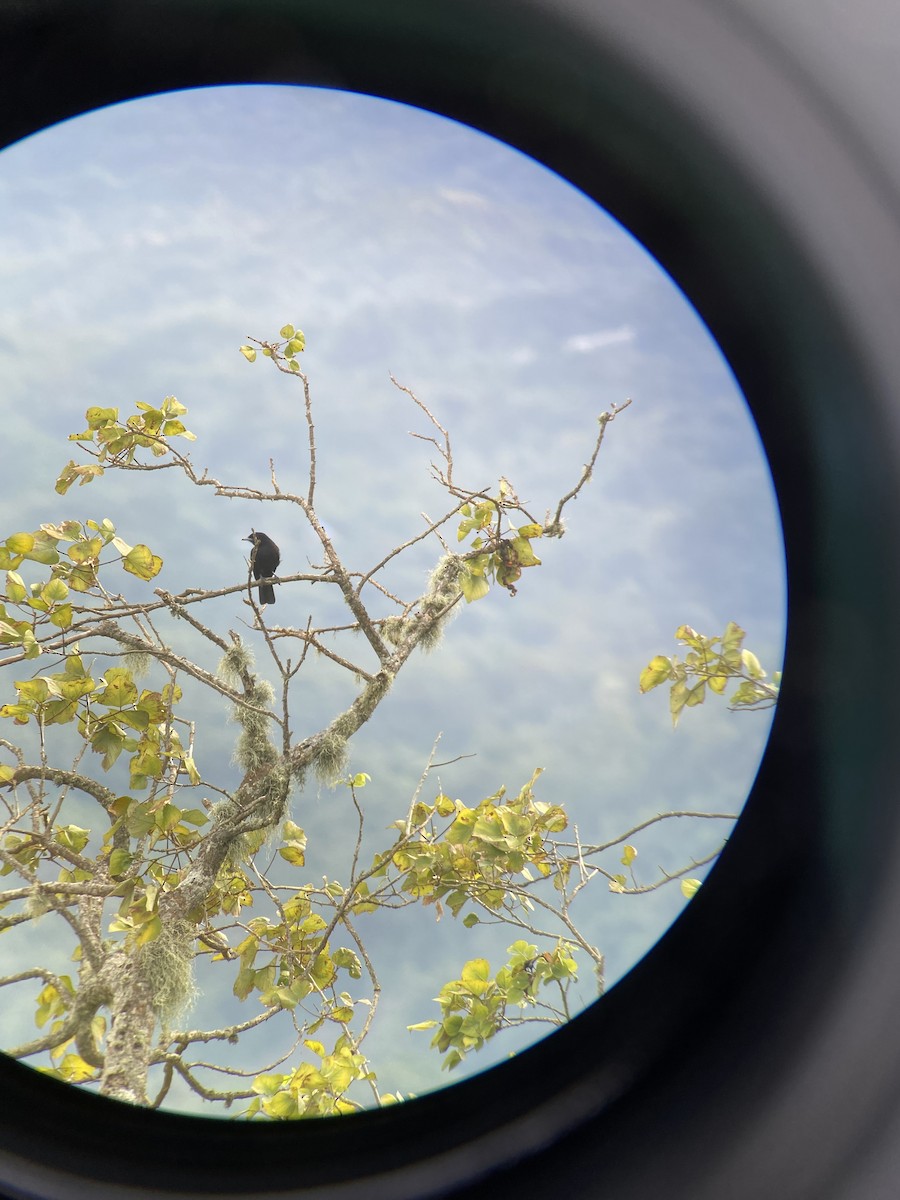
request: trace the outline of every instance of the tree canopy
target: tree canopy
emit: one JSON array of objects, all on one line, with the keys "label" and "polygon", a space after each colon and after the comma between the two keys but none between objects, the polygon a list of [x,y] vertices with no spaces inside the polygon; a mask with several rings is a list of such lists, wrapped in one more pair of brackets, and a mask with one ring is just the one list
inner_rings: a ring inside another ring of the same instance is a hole
[{"label": "tree canopy", "polygon": [[[163,1106],[176,1077],[204,1101],[256,1117],[288,1118],[339,1113],[405,1098],[381,1085],[382,1070],[364,1051],[383,991],[365,923],[411,905],[448,915],[470,930],[499,925],[510,933],[506,961],[495,967],[478,952],[459,966],[458,977],[434,982],[438,1011],[415,1023],[450,1070],[504,1031],[530,1024],[551,1028],[569,1019],[571,987],[586,970],[604,988],[604,955],[580,929],[572,905],[589,886],[620,895],[642,894],[675,883],[688,898],[718,850],[639,880],[635,865],[642,833],[669,822],[732,823],[730,812],[664,811],[588,845],[560,801],[543,796],[537,762],[530,777],[482,796],[452,797],[436,781],[439,741],[388,830],[367,851],[366,795],[372,779],[350,762],[350,740],[374,716],[412,655],[436,650],[448,621],[494,593],[515,598],[541,563],[542,546],[564,536],[569,507],[591,478],[610,426],[629,402],[603,412],[569,487],[539,514],[505,477],[488,489],[459,480],[449,431],[418,395],[393,379],[424,425],[412,435],[427,444],[446,508],[396,545],[349,564],[317,493],[318,453],[311,386],[299,363],[306,339],[288,324],[274,340],[249,339],[240,351],[251,364],[261,355],[300,388],[306,435],[306,488],[284,491],[272,461],[268,489],[229,483],[193,466],[186,407],[172,396],[123,416],[117,407],[91,407],[71,441],[79,452],[58,474],[56,492],[99,486],[109,472],[176,472],[194,487],[291,511],[312,533],[319,562],[274,577],[279,609],[261,607],[250,562],[228,587],[154,588],[164,562],[157,546],[127,541],[109,518],[71,519],[9,534],[0,545],[0,643],[7,699],[0,710],[8,735],[0,738],[0,873],[11,884],[0,892],[0,933],[55,920],[66,932],[71,970],[29,964],[0,978],[9,998],[32,995],[36,1036],[6,1051],[64,1080],[134,1104]],[[737,683],[732,706],[773,704],[777,694],[734,622],[717,638],[678,628],[686,658],[655,656],[639,679],[642,691],[669,683],[672,717]],[[318,881],[304,875],[308,846],[301,806],[290,803],[309,780],[338,790],[347,801],[333,825],[346,844],[346,874]],[[235,723],[236,787],[223,764],[204,755],[204,728],[185,694],[199,690]],[[314,660],[352,681],[352,698],[317,725],[310,723],[304,680]],[[247,1014],[208,1029],[187,1025],[199,965]],[[389,582],[388,566],[423,541],[435,546],[432,571],[420,591],[400,594]],[[304,589],[312,615],[318,596],[337,597],[344,617],[293,623],[281,597]],[[250,1070],[236,1062],[231,1049],[264,1027],[279,1047]],[[246,610],[243,631],[206,620],[211,601],[230,596]]]}]

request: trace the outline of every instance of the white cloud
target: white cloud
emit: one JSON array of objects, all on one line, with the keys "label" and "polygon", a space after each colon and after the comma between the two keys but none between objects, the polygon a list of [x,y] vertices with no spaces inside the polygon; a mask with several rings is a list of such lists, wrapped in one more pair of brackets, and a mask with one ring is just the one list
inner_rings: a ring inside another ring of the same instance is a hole
[{"label": "white cloud", "polygon": [[573,335],[566,340],[563,345],[564,352],[588,353],[615,345],[627,343],[634,341],[636,336],[634,328],[629,325],[623,325],[618,327],[601,330],[591,333]]},{"label": "white cloud", "polygon": [[489,202],[485,196],[478,192],[459,188],[442,187],[437,190],[441,198],[453,204],[470,207],[487,208]]}]

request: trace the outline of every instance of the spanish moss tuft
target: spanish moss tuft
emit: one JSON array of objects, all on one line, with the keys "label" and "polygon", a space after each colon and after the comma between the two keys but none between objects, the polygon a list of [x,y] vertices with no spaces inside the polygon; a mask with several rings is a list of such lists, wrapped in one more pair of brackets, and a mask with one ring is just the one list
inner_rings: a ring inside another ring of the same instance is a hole
[{"label": "spanish moss tuft", "polygon": [[122,654],[121,663],[128,669],[135,680],[146,677],[150,671],[153,659],[149,653],[133,650],[127,650]]},{"label": "spanish moss tuft", "polygon": [[254,660],[252,650],[239,640],[232,643],[223,656],[218,666],[218,674],[226,682],[233,686],[238,684],[242,681],[242,677],[251,671],[254,664]]},{"label": "spanish moss tuft", "polygon": [[417,642],[426,653],[436,648],[442,639],[448,620],[460,610],[455,603],[461,593],[459,580],[463,567],[462,560],[456,555],[448,553],[441,558],[429,578],[427,590],[421,602],[420,619],[425,623]]},{"label": "spanish moss tuft", "polygon": [[140,951],[140,970],[151,988],[155,1007],[164,1023],[173,1021],[191,1007],[199,993],[194,982],[193,968],[195,929],[185,920],[164,924],[157,938],[142,947]]},{"label": "spanish moss tuft", "polygon": [[380,633],[385,642],[394,646],[398,646],[404,642],[409,635],[410,623],[408,618],[397,616],[389,616],[382,621],[380,627]]},{"label": "spanish moss tuft", "polygon": [[318,780],[325,784],[333,784],[346,772],[349,756],[346,738],[333,726],[320,735],[312,760],[313,770]]}]

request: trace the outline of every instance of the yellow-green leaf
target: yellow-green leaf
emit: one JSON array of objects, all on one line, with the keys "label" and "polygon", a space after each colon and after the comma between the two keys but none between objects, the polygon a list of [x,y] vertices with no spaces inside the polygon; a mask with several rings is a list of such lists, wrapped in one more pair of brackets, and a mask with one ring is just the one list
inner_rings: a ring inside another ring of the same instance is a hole
[{"label": "yellow-green leaf", "polygon": [[86,1062],[78,1055],[73,1052],[65,1056],[58,1067],[61,1077],[69,1082],[81,1082],[93,1077],[95,1069]]},{"label": "yellow-green leaf", "polygon": [[158,914],[153,914],[148,920],[143,923],[137,935],[136,942],[138,946],[144,945],[156,939],[162,931],[162,922]]},{"label": "yellow-green leaf", "polygon": [[18,604],[26,598],[27,594],[27,590],[21,577],[16,571],[8,571],[6,577],[6,597],[10,603]]},{"label": "yellow-green leaf", "polygon": [[641,693],[645,693],[670,678],[673,666],[672,659],[661,655],[654,657],[648,665],[641,673],[639,680],[639,686]]},{"label": "yellow-green leaf", "polygon": [[45,584],[41,590],[41,598],[49,603],[55,604],[65,600],[69,593],[68,587],[62,579],[56,578],[52,578]]},{"label": "yellow-green leaf", "polygon": [[484,597],[490,591],[490,586],[483,574],[474,574],[465,566],[459,577],[460,588],[467,604]]},{"label": "yellow-green leaf", "polygon": [[305,855],[303,849],[295,845],[291,845],[278,848],[280,856],[290,863],[301,867],[305,865]]},{"label": "yellow-green leaf", "polygon": [[116,876],[125,873],[132,862],[134,857],[129,851],[119,848],[112,851],[109,861],[109,871],[112,876]]},{"label": "yellow-green leaf", "polygon": [[12,535],[6,539],[6,546],[13,555],[25,555],[33,548],[35,540],[31,533],[21,532]]},{"label": "yellow-green leaf", "polygon": [[455,805],[453,800],[444,793],[440,793],[436,798],[434,804],[434,808],[440,816],[444,817],[448,816],[455,811]]},{"label": "yellow-green leaf", "polygon": [[163,559],[153,553],[146,545],[138,544],[122,559],[122,565],[126,571],[144,580],[150,580],[158,574],[163,565]]},{"label": "yellow-green leaf", "polygon": [[752,678],[756,680],[764,678],[765,674],[756,655],[747,649],[742,649],[741,654],[744,667]]},{"label": "yellow-green leaf", "polygon": [[688,899],[692,899],[701,886],[701,880],[692,878],[686,878],[681,880],[681,890],[684,896]]}]

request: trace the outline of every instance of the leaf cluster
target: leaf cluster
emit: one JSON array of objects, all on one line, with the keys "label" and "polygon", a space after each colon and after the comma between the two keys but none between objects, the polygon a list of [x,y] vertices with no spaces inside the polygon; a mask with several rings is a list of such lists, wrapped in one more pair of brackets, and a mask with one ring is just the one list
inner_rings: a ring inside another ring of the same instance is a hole
[{"label": "leaf cluster", "polygon": [[[567,828],[567,817],[562,807],[534,799],[533,786],[542,771],[539,767],[515,797],[508,797],[504,787],[472,808],[441,793],[431,805],[418,800],[408,822],[396,822],[402,831],[413,827],[417,833],[383,858],[373,874],[377,880],[392,870],[399,872],[398,891],[427,905],[435,905],[439,916],[445,904],[455,918],[470,901],[493,913],[528,901],[509,890],[512,878],[518,876],[527,881],[568,873],[568,867],[560,863],[550,836]],[[479,921],[478,913],[471,910],[463,921],[469,928]],[[364,901],[355,911],[366,911]]]},{"label": "leaf cluster", "polygon": [[[108,772],[123,751],[129,753],[130,786],[134,790],[144,790],[151,780],[159,780],[168,763],[184,770],[194,784],[199,778],[193,758],[186,750],[173,723],[173,709],[183,694],[177,684],[167,684],[160,690],[139,689],[129,667],[110,667],[98,679],[88,670],[76,646],[65,658],[62,671],[15,681],[18,701],[0,706],[0,718],[12,719],[19,726],[34,723],[43,729],[53,725],[64,725],[76,720],[80,736],[93,752],[100,755],[102,768]],[[12,778],[12,768],[0,768],[10,773],[5,777]]]},{"label": "leaf cluster", "polygon": [[459,585],[468,604],[489,594],[489,578],[513,595],[517,592],[516,586],[525,568],[542,565],[530,543],[543,536],[544,530],[540,524],[531,522],[513,529],[505,536],[502,531],[502,515],[506,509],[519,509],[519,503],[505,480],[501,480],[497,497],[486,497],[463,504],[459,510],[462,518],[457,529],[457,541],[462,542],[473,533],[470,552],[465,555]]},{"label": "leaf cluster", "polygon": [[743,646],[745,631],[734,622],[729,622],[722,635],[710,637],[703,636],[687,625],[681,625],[675,633],[676,640],[689,649],[683,660],[675,656],[656,655],[641,673],[639,683],[641,692],[645,693],[665,683],[670,683],[670,710],[674,727],[683,710],[701,705],[706,698],[707,690],[716,695],[723,695],[730,683],[737,681],[738,685],[728,701],[731,709],[768,708],[776,702],[780,683],[780,672],[770,684],[757,656]]},{"label": "leaf cluster", "polygon": [[189,441],[195,440],[195,435],[188,430],[180,419],[188,410],[173,396],[167,396],[158,408],[145,402],[136,402],[137,412],[121,422],[118,408],[93,406],[86,410],[87,429],[70,435],[68,439],[90,450],[97,462],[90,464],[77,464],[72,460],[63,469],[56,482],[56,492],[64,495],[76,480],[81,487],[104,473],[103,463],[116,466],[133,464],[139,450],[148,448],[155,457],[164,457],[171,450],[167,438],[181,437]]},{"label": "leaf cluster", "polygon": [[[87,593],[98,589],[102,553],[110,548],[117,553],[123,570],[145,582],[157,576],[164,562],[145,545],[131,546],[120,537],[110,519],[81,521],[69,520],[57,525],[43,523],[37,531],[13,533],[0,546],[0,570],[5,570],[5,585],[0,601],[0,646],[21,646],[27,659],[37,657],[40,652],[38,637],[40,628],[47,624],[59,631],[69,631],[78,612],[70,598],[70,592]],[[50,567],[47,580],[26,585],[18,569],[26,561]]]},{"label": "leaf cluster", "polygon": [[[570,944],[561,938],[552,949],[540,952],[537,945],[519,939],[506,949],[510,959],[491,977],[489,960],[477,957],[465,963],[458,979],[446,982],[436,999],[441,1008],[441,1019],[420,1022],[408,1027],[411,1031],[436,1030],[431,1045],[444,1055],[442,1069],[451,1070],[462,1062],[466,1054],[480,1049],[503,1028],[520,1022],[509,1015],[509,1010],[538,1006],[539,990],[555,984],[564,996],[569,984],[577,979],[577,964]],[[563,1020],[565,1013],[556,1013]]]}]

